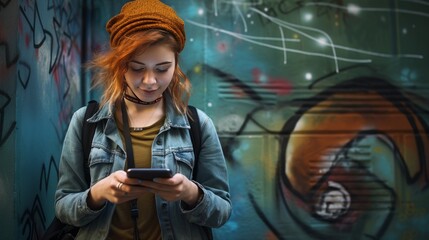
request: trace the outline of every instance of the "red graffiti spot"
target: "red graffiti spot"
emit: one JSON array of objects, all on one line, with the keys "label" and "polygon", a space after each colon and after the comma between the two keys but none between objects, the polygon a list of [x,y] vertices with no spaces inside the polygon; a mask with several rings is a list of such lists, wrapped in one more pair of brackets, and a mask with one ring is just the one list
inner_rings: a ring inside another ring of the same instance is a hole
[{"label": "red graffiti spot", "polygon": [[60,72],[59,72],[57,67],[56,67],[53,72],[53,75],[54,81],[56,85],[56,86],[60,86]]},{"label": "red graffiti spot", "polygon": [[29,47],[30,42],[30,38],[31,38],[29,34],[27,34],[29,33],[25,34],[25,43],[26,47]]},{"label": "red graffiti spot", "polygon": [[265,236],[265,240],[276,240],[279,238],[271,231],[267,231],[269,232],[266,232]]},{"label": "red graffiti spot", "polygon": [[219,52],[224,53],[227,51],[227,44],[223,42],[222,42],[218,43],[218,44],[217,48]]},{"label": "red graffiti spot", "polygon": [[289,80],[286,79],[281,77],[276,77],[265,74],[260,71],[260,69],[255,68],[252,70],[253,80],[253,81],[262,87],[269,90],[274,93],[278,94],[279,95],[285,95],[290,94],[291,90],[292,90],[292,86]]},{"label": "red graffiti spot", "polygon": [[245,98],[247,94],[247,93],[243,91],[243,89],[239,87],[233,86],[232,89],[232,93],[236,96],[240,98]]}]

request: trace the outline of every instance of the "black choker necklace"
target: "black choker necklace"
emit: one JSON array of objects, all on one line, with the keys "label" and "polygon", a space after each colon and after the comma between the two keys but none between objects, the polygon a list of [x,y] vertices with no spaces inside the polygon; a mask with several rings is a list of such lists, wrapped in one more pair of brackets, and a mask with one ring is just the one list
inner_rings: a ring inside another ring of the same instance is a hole
[{"label": "black choker necklace", "polygon": [[134,103],[144,105],[151,105],[157,103],[162,100],[162,96],[161,96],[158,98],[154,100],[149,102],[143,101],[135,97],[131,96],[127,94],[124,94],[124,98]]}]

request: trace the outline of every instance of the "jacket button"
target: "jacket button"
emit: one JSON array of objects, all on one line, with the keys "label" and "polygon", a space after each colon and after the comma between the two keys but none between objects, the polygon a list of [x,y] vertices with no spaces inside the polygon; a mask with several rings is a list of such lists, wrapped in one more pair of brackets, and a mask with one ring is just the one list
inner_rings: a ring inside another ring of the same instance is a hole
[{"label": "jacket button", "polygon": [[159,140],[157,140],[156,143],[157,145],[161,145],[161,141]]},{"label": "jacket button", "polygon": [[167,203],[162,203],[162,207],[164,210],[167,206]]}]

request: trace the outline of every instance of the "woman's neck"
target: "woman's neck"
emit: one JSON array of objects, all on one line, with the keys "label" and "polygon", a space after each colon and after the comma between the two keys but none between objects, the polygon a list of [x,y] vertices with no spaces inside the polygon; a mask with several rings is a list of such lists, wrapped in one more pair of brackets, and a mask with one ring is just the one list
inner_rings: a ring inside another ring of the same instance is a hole
[{"label": "woman's neck", "polygon": [[134,128],[139,127],[137,128],[147,127],[152,125],[164,117],[164,100],[162,99],[154,104],[148,105],[143,105],[135,103],[125,100],[125,104],[127,109],[128,117],[130,122],[129,125]]}]

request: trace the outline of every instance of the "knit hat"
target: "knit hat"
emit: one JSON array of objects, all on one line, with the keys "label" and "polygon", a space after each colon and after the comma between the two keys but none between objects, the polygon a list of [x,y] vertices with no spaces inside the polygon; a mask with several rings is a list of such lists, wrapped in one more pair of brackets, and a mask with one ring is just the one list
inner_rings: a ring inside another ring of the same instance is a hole
[{"label": "knit hat", "polygon": [[183,50],[185,44],[186,38],[184,27],[184,22],[176,13],[172,8],[157,0],[135,0],[127,3],[123,6],[120,13],[109,20],[106,25],[107,30],[110,35],[110,43],[111,47],[117,46],[120,42],[122,37],[141,31],[151,29],[159,29],[167,31],[172,34],[179,44],[179,52]]}]

